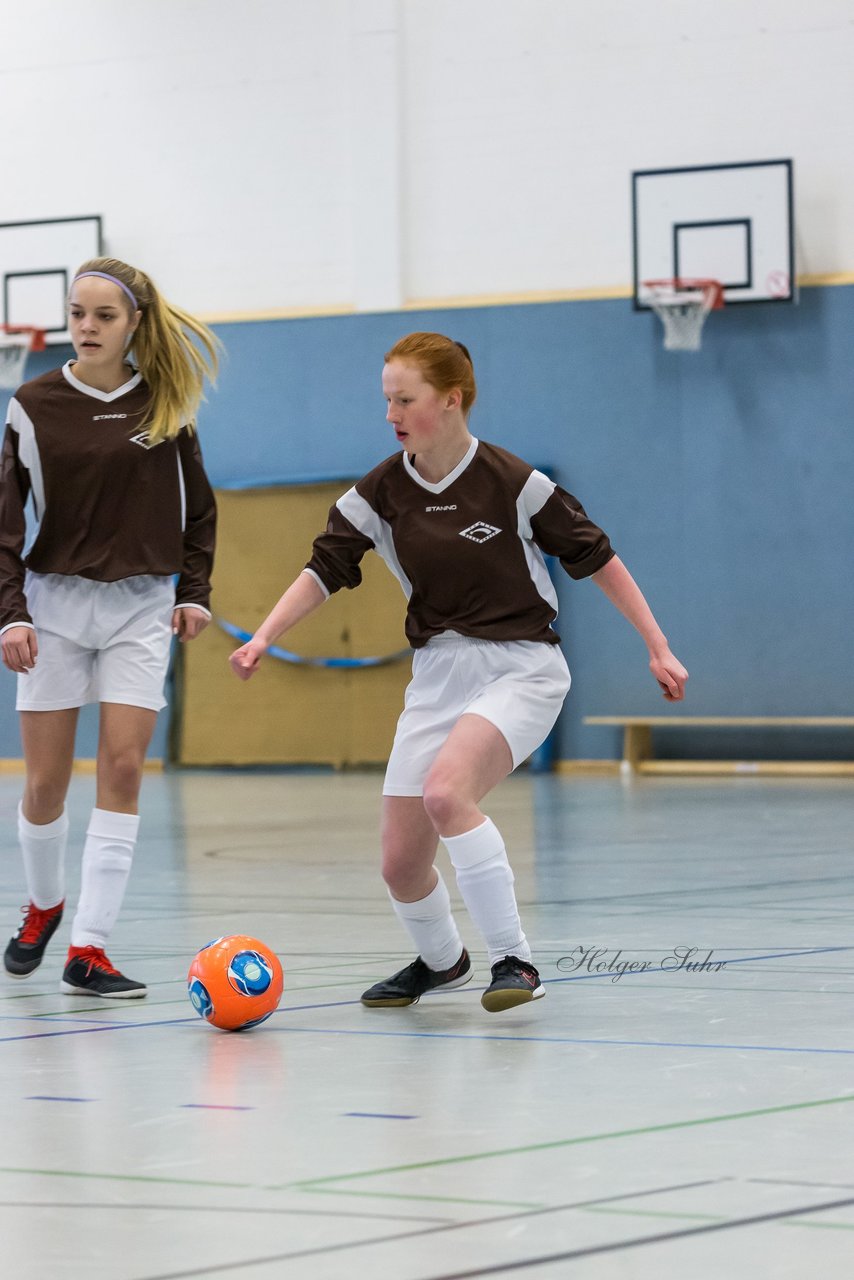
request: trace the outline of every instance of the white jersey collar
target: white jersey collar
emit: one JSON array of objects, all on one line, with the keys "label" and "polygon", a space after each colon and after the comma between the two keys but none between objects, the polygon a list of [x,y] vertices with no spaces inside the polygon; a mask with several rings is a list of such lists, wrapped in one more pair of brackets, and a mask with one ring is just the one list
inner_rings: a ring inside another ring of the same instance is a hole
[{"label": "white jersey collar", "polygon": [[471,443],[465,455],[453,470],[438,483],[430,483],[420,475],[410,460],[409,456],[404,450],[403,457],[403,464],[408,475],[422,488],[434,494],[439,494],[449,487],[466,469],[473,459],[479,443],[478,438],[472,437]]},{"label": "white jersey collar", "polygon": [[104,392],[92,387],[78,379],[71,370],[72,361],[70,359],[62,368],[62,373],[68,383],[80,392],[103,402],[109,403],[125,394],[137,386],[142,380],[141,372],[137,371],[123,384],[112,392]]}]

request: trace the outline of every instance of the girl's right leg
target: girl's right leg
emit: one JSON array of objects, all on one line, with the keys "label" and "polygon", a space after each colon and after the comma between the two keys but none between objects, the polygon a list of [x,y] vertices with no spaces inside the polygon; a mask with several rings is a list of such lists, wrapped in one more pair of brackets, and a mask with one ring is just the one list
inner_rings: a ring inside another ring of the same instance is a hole
[{"label": "girl's right leg", "polygon": [[418,796],[384,796],[382,802],[381,833],[383,878],[394,900],[412,903],[424,897],[436,886],[438,873],[434,866],[438,845],[438,838],[432,823],[425,810],[422,797]]},{"label": "girl's right leg", "polygon": [[426,813],[421,796],[385,796],[383,800],[382,827],[383,874],[396,915],[409,935],[418,953],[417,959],[398,973],[374,986],[362,995],[362,1002],[371,1007],[412,1005],[428,990],[460,986],[471,978],[471,966],[452,915],[448,891],[438,869],[434,865],[438,844],[436,832]]},{"label": "girl's right leg", "polygon": [[73,768],[75,738],[79,709],[75,708],[50,711],[21,711],[20,716],[21,735],[26,765],[26,780],[22,808],[23,814],[28,822],[38,825],[50,824],[62,814]]},{"label": "girl's right leg", "polygon": [[68,825],[65,802],[72,772],[78,708],[54,711],[21,712],[21,734],[26,766],[25,792],[18,813],[18,831],[29,899],[23,923],[16,937],[10,940],[4,956],[5,969],[14,977],[26,977],[39,966],[48,942],[61,921],[64,902],[65,853]]}]

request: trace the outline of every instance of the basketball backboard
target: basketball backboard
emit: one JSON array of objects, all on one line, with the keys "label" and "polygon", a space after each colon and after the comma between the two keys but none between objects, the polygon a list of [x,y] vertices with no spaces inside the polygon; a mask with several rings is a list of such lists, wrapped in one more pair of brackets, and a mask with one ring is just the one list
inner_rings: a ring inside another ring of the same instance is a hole
[{"label": "basketball backboard", "polygon": [[83,262],[102,253],[101,217],[94,216],[59,218],[0,224],[0,324],[35,326],[45,331],[47,343],[57,344],[69,341],[66,320],[66,299],[73,274]]},{"label": "basketball backboard", "polygon": [[647,310],[650,303],[643,287],[643,281],[691,277],[716,280],[722,284],[726,305],[753,302],[793,302],[795,294],[792,160],[769,161],[638,171],[632,174],[634,275],[634,308]]}]

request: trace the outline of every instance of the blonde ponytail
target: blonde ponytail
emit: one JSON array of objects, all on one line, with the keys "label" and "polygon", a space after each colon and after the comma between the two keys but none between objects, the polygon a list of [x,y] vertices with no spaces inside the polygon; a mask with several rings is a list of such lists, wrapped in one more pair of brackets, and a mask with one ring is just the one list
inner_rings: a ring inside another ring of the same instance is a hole
[{"label": "blonde ponytail", "polygon": [[197,411],[204,396],[205,377],[212,383],[217,375],[221,345],[215,334],[204,324],[167,302],[144,272],[113,258],[97,258],[82,264],[76,275],[97,272],[112,277],[133,295],[142,314],[129,349],[151,393],[151,404],[145,423],[151,444],[176,437],[184,426],[194,431]]}]

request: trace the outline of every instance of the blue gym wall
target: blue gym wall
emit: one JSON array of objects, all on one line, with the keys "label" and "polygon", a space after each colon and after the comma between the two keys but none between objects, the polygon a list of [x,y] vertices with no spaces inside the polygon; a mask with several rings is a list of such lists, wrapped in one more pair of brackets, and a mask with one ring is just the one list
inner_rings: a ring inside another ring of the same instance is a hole
[{"label": "blue gym wall", "polygon": [[[201,414],[201,439],[213,483],[357,476],[395,449],[379,386],[383,351],[404,332],[424,328],[446,332],[466,343],[473,355],[480,390],[471,430],[541,465],[585,503],[638,580],[675,651],[691,671],[685,713],[780,715],[850,714],[854,708],[851,638],[854,633],[852,464],[854,460],[854,384],[850,371],[854,286],[803,289],[799,305],[740,306],[710,316],[699,354],[664,352],[658,320],[620,299],[328,317],[219,325],[227,356],[220,382]],[[560,572],[561,631],[574,686],[558,727],[557,752],[561,758],[613,757],[620,754],[617,732],[583,727],[583,715],[664,711],[641,641],[590,582],[572,583]],[[840,751],[837,738],[750,737],[750,747],[775,758]],[[19,756],[12,676],[3,670],[0,682],[0,757]],[[706,734],[696,742],[680,735],[667,745],[674,753],[732,755],[732,740]],[[78,754],[95,755],[95,718],[91,709],[82,716]],[[56,365],[71,352],[56,347],[31,361],[30,375]],[[162,713],[151,755],[164,756],[168,712]],[[287,529],[270,529],[270,539],[287,539]]]}]

